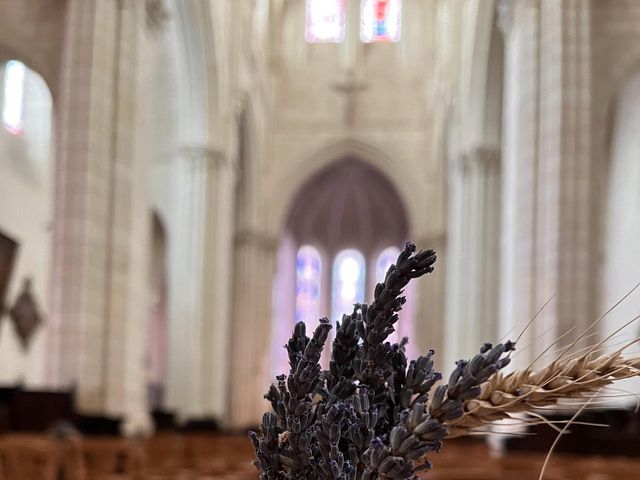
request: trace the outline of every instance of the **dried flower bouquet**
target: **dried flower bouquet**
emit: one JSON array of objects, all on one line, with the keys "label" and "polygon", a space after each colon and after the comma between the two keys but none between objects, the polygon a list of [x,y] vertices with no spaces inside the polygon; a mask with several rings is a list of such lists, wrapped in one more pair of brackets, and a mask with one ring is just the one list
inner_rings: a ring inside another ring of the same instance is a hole
[{"label": "dried flower bouquet", "polygon": [[385,341],[392,332],[405,299],[401,294],[409,281],[432,271],[437,256],[433,250],[416,251],[415,245],[409,243],[388,271],[383,282],[376,285],[373,303],[355,305],[353,312],[337,322],[329,370],[322,371],[319,361],[331,328],[329,319],[321,319],[311,338],[307,337],[304,323],[298,323],[286,347],[290,365],[289,375],[280,375],[264,397],[272,404],[273,412],[263,414],[260,430],[250,434],[255,449],[260,478],[266,480],[292,479],[389,480],[416,479],[419,472],[431,468],[427,454],[439,450],[445,437],[464,435],[493,421],[509,417],[511,413],[528,412],[538,407],[550,405],[563,398],[583,398],[615,380],[639,374],[640,360],[626,360],[619,354],[596,356],[594,351],[578,357],[555,361],[538,373],[530,369],[505,375],[500,372],[508,363],[515,344],[509,341],[495,345],[485,344],[470,361],[459,360],[446,383],[433,367],[433,351],[408,362],[405,352],[406,338],[399,344]]}]

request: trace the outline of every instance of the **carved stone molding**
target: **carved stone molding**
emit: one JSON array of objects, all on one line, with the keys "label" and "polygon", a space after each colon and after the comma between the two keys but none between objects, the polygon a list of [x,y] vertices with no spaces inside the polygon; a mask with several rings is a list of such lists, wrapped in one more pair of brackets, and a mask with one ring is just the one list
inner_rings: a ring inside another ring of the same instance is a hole
[{"label": "carved stone molding", "polygon": [[498,27],[504,36],[508,36],[513,29],[515,18],[516,0],[498,0],[496,4],[497,22]]},{"label": "carved stone molding", "polygon": [[431,234],[417,238],[414,243],[417,245],[418,249],[425,249],[432,248],[437,249],[446,246],[448,239],[448,235],[446,231],[440,232],[435,232]]},{"label": "carved stone molding", "polygon": [[478,163],[483,169],[488,170],[494,171],[499,169],[500,165],[501,158],[501,154],[500,149],[493,147],[479,147],[475,149],[475,153],[474,157]]},{"label": "carved stone molding", "polygon": [[146,20],[147,27],[152,33],[160,34],[164,31],[170,16],[164,0],[146,0],[145,4]]},{"label": "carved stone molding", "polygon": [[487,146],[476,146],[460,156],[460,164],[459,166],[463,175],[469,173],[473,168],[485,171],[497,171],[500,167],[500,162],[501,154],[499,148]]},{"label": "carved stone molding", "polygon": [[235,236],[235,241],[237,245],[251,243],[258,245],[263,250],[274,252],[277,250],[279,243],[279,239],[265,233],[252,230],[248,230],[244,229],[237,232]]},{"label": "carved stone molding", "polygon": [[212,163],[217,168],[231,166],[231,161],[230,163],[228,157],[221,149],[205,146],[188,146],[180,148],[181,157],[195,163]]}]

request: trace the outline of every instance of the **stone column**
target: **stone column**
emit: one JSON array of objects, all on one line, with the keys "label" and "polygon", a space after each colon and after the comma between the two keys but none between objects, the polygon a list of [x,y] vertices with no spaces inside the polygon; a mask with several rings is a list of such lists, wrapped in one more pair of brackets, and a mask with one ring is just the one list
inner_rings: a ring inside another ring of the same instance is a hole
[{"label": "stone column", "polygon": [[67,5],[62,73],[57,99],[56,134],[57,138],[54,210],[51,320],[52,324],[50,374],[51,382],[60,387],[75,387],[77,408],[83,413],[131,418],[137,416],[139,422],[146,423],[143,356],[138,349],[147,342],[137,334],[147,317],[139,318],[136,304],[142,304],[145,312],[144,296],[133,290],[138,283],[133,278],[143,270],[146,228],[137,228],[145,222],[132,203],[145,204],[144,177],[134,177],[140,171],[133,147],[135,119],[136,63],[136,43],[141,12],[139,3],[128,0],[70,0]]},{"label": "stone column", "polygon": [[502,286],[501,290],[503,331],[515,326],[516,334],[543,304],[555,294],[555,299],[544,310],[521,341],[521,346],[531,346],[526,355],[517,356],[525,363],[572,327],[578,327],[564,341],[569,342],[594,320],[597,296],[593,267],[597,225],[592,192],[594,183],[591,153],[591,87],[590,2],[579,0],[562,2],[546,1],[502,2],[506,42],[505,117],[503,146],[504,158]]},{"label": "stone column", "polygon": [[231,370],[231,422],[234,427],[242,428],[257,425],[263,412],[268,408],[268,404],[263,398],[271,381],[268,370],[270,358],[271,334],[273,315],[273,280],[275,272],[275,261],[278,241],[261,232],[245,230],[238,232],[236,239],[235,262],[234,315],[232,340],[233,350],[233,362]]},{"label": "stone column", "polygon": [[445,297],[449,258],[447,239],[445,233],[417,237],[415,244],[421,249],[434,249],[438,257],[434,272],[412,282],[413,286],[412,292],[415,296],[414,323],[415,338],[410,338],[410,342],[415,342],[416,347],[415,351],[419,354],[424,354],[430,349],[434,349],[436,353],[434,359],[437,369],[445,369]]},{"label": "stone column", "polygon": [[[557,2],[546,0],[541,2],[540,59],[540,124],[538,182],[539,195],[537,240],[539,252],[538,258],[536,303],[540,304],[556,292],[555,308],[547,311],[547,323],[558,325],[558,336],[575,326],[575,331],[561,343],[570,342],[587,328],[597,315],[597,277],[594,264],[598,226],[595,201],[598,197],[594,191],[594,178],[591,119],[592,104],[591,61],[591,2],[580,0]],[[551,91],[558,92],[553,95],[544,94]]]},{"label": "stone column", "polygon": [[[500,333],[512,332],[511,336],[516,336],[533,315],[536,309],[535,285],[533,281],[535,274],[536,201],[537,181],[539,100],[539,55],[540,5],[538,1],[528,0],[517,2],[503,0],[498,4],[499,24],[505,38],[503,119],[502,138],[502,207],[500,313]],[[540,322],[536,322],[521,340],[521,346],[529,345],[545,328]],[[532,348],[517,356],[516,361],[526,365],[535,354],[536,348]]]},{"label": "stone column", "polygon": [[490,147],[475,147],[461,158],[460,164],[455,169],[452,190],[453,195],[450,221],[451,241],[450,267],[451,277],[447,294],[447,317],[445,333],[447,366],[452,366],[458,358],[467,358],[476,353],[484,341],[495,342],[499,337],[498,302],[499,287],[500,201],[500,154],[498,149]]},{"label": "stone column", "polygon": [[179,224],[170,260],[174,285],[171,295],[172,312],[170,326],[168,402],[184,420],[213,418],[224,423],[227,410],[227,388],[229,364],[229,327],[231,319],[230,303],[232,278],[233,197],[235,176],[234,167],[222,151],[200,146],[184,148],[181,153],[182,157],[176,167],[177,173],[178,196],[176,213]]}]

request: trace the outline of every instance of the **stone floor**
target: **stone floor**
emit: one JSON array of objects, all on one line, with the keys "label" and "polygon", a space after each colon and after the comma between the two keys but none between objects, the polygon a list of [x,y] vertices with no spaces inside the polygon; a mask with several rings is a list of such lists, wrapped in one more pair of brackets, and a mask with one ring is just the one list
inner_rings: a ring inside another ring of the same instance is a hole
[{"label": "stone floor", "polygon": [[[431,457],[434,468],[422,478],[432,480],[539,480],[545,454],[509,453],[500,458],[492,455],[483,442],[449,442],[442,452]],[[604,457],[561,455],[553,455],[543,478],[547,480],[640,480],[640,458],[633,459],[625,457]],[[236,449],[233,459],[226,459],[233,474],[226,478],[252,478],[246,466],[251,456],[250,448],[241,447]]]},{"label": "stone floor", "polygon": [[[145,440],[127,440],[115,437],[89,437],[65,441],[29,435],[0,437],[0,480],[108,480],[240,480],[253,480],[258,478],[258,473],[252,464],[253,452],[248,438],[241,436],[195,434],[183,435],[168,432]],[[544,453],[511,452],[500,457],[492,455],[484,442],[448,441],[442,452],[430,456],[434,469],[423,476],[423,480],[539,480],[545,457]],[[640,480],[640,458],[583,456],[554,454],[542,478],[546,480]]]}]

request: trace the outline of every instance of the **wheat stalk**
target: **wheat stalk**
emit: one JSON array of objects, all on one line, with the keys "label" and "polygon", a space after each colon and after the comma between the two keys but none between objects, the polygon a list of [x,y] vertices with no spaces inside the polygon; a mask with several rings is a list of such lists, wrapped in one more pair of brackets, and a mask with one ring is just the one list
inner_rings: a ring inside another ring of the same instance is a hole
[{"label": "wheat stalk", "polygon": [[493,375],[482,387],[481,395],[477,398],[465,402],[465,412],[463,416],[448,424],[450,438],[467,435],[479,428],[496,421],[511,418],[514,414],[531,412],[539,408],[556,405],[559,400],[578,399],[586,402],[592,396],[615,381],[640,375],[640,357],[626,358],[621,354],[624,349],[612,353],[597,355],[593,349],[584,355],[569,357],[561,355],[548,365],[540,370],[534,371],[532,367],[506,374],[499,372]]}]

